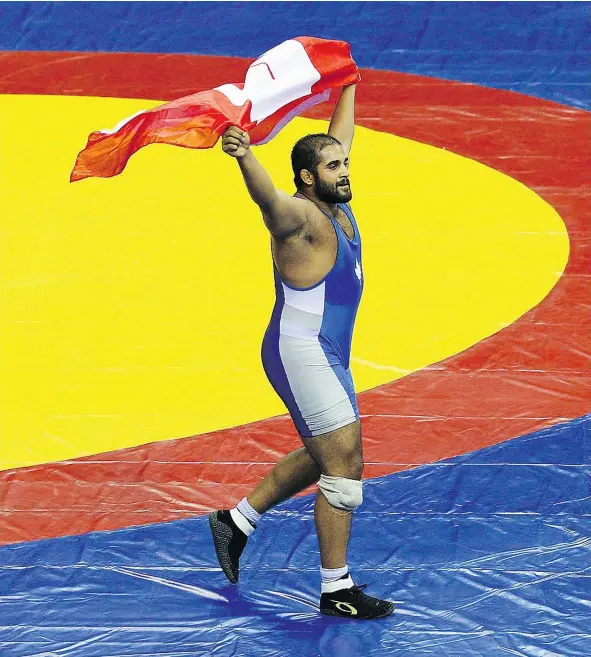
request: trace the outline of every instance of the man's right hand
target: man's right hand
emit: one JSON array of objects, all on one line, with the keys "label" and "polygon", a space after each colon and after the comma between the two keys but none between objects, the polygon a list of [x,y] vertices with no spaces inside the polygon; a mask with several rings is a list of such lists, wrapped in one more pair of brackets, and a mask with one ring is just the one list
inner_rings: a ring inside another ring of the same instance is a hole
[{"label": "man's right hand", "polygon": [[269,175],[250,149],[250,138],[247,132],[234,125],[228,128],[222,135],[222,148],[225,153],[237,159],[238,164],[251,198],[260,207],[266,226],[275,237],[283,239],[297,231],[307,222],[309,202],[291,196],[276,189]]},{"label": "man's right hand", "polygon": [[224,132],[222,139],[222,148],[224,152],[238,159],[244,157],[250,146],[250,139],[248,133],[236,126],[232,126]]}]

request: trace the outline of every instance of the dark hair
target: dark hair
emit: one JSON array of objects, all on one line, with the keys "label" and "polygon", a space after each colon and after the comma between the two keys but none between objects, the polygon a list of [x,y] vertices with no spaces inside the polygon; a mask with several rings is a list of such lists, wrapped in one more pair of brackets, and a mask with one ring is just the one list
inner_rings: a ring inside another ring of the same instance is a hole
[{"label": "dark hair", "polygon": [[320,161],[320,152],[327,146],[335,144],[341,145],[340,141],[330,135],[321,133],[319,134],[311,134],[304,137],[297,141],[292,150],[291,155],[291,161],[294,174],[294,181],[296,188],[300,188],[303,184],[300,174],[301,170],[305,169],[316,173],[318,165]]}]

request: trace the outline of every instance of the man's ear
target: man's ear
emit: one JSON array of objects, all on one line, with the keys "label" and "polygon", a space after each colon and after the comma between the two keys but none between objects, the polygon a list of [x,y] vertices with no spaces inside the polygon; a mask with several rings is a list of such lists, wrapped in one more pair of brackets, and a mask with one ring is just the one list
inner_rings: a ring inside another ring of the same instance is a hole
[{"label": "man's ear", "polygon": [[310,171],[306,169],[302,169],[300,172],[300,177],[304,183],[308,185],[312,185],[314,183],[314,179],[313,175]]}]

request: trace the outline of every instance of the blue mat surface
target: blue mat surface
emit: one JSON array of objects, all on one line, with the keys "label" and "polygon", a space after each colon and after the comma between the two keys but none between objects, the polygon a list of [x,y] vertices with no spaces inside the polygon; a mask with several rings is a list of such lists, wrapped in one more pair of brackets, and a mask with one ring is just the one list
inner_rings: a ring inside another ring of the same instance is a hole
[{"label": "blue mat surface", "polygon": [[305,2],[4,2],[0,7],[0,50],[39,50],[186,53],[255,57],[286,39],[301,35],[347,40],[359,66],[404,72],[474,83],[485,86],[507,89],[583,108],[591,108],[591,45],[588,2]]},{"label": "blue mat surface", "polygon": [[46,656],[94,657],[214,655],[218,657],[277,656],[420,655],[454,657],[502,654],[553,657],[587,657],[591,652],[591,416],[586,417],[464,456],[366,482],[364,504],[355,515],[349,562],[357,583],[369,583],[368,592],[395,600],[399,608],[392,618],[366,623],[321,617],[318,613],[319,565],[313,518],[313,497],[293,499],[265,515],[245,550],[240,586],[229,585],[217,565],[205,517],[80,536],[39,541],[0,548],[0,654],[4,657]]},{"label": "blue mat surface", "polygon": [[[319,562],[310,497],[292,500],[266,515],[247,546],[239,588],[228,585],[216,563],[205,517],[108,532],[0,547],[0,657],[263,657],[442,656],[589,657],[591,647],[591,416],[586,417],[467,455],[366,482],[364,503],[355,516],[349,562],[357,582],[369,584],[368,593],[396,599],[399,608],[393,617],[368,624],[325,618],[318,614]],[[0,49],[11,51],[163,52],[254,57],[285,39],[302,34],[349,40],[359,66],[393,70],[511,90],[581,108],[591,108],[589,2],[408,2],[264,3],[0,2]]]}]

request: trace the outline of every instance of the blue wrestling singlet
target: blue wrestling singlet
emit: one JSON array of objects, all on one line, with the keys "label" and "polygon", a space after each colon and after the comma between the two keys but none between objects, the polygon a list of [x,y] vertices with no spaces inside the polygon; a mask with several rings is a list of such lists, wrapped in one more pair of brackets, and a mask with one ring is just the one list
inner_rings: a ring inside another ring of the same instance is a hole
[{"label": "blue wrestling singlet", "polygon": [[338,244],[336,262],[325,278],[310,288],[295,288],[286,283],[273,264],[276,295],[276,301],[262,345],[262,361],[265,372],[271,384],[288,409],[300,436],[309,437],[323,434],[355,422],[359,417],[355,392],[349,365],[353,328],[363,289],[363,281],[360,234],[355,219],[348,205],[338,204],[351,221],[354,232],[353,240],[349,239],[337,221],[327,214],[336,232]]}]

